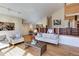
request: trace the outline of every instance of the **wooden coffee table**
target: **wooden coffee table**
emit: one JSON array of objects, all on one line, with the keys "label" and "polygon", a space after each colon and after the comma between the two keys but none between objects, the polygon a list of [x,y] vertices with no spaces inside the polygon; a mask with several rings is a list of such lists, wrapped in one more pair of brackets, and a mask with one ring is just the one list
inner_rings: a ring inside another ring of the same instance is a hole
[{"label": "wooden coffee table", "polygon": [[38,40],[37,44],[33,45],[33,44],[30,43],[32,42],[25,42],[25,47],[28,46],[28,47],[32,47],[39,50],[38,51],[38,52],[40,56],[46,51],[47,47],[46,43],[39,41]]}]

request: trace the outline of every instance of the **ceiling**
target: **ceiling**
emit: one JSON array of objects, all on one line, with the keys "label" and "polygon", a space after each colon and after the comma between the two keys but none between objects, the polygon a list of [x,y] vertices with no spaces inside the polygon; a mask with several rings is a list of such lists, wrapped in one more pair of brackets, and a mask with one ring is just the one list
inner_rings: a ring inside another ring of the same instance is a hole
[{"label": "ceiling", "polygon": [[0,13],[3,14],[9,15],[12,16],[20,17],[28,21],[29,22],[35,23],[36,22],[47,16],[51,15],[52,14],[57,10],[63,7],[65,5],[62,3],[0,3]]}]

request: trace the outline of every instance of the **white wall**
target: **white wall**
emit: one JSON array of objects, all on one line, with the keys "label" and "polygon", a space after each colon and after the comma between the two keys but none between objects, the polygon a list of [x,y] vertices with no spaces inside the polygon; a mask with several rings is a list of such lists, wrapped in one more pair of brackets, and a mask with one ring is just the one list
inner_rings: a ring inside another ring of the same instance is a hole
[{"label": "white wall", "polygon": [[22,29],[22,33],[23,35],[27,35],[30,29],[30,24],[23,24]]},{"label": "white wall", "polygon": [[43,26],[46,26],[47,24],[47,17],[45,18],[43,18],[41,22],[42,22]]},{"label": "white wall", "polygon": [[22,31],[22,20],[19,18],[8,16],[4,15],[0,15],[0,21],[3,22],[8,22],[15,23],[15,30],[9,31],[0,31],[0,35],[6,35],[4,34],[8,35],[12,35],[18,33],[23,34]]},{"label": "white wall", "polygon": [[[64,28],[68,27],[68,20],[64,20],[64,5],[63,7],[56,11],[57,12],[52,13],[52,28],[56,28],[61,27],[59,28]],[[47,16],[45,17],[41,20],[36,23],[38,24],[43,24],[44,26],[47,25]],[[54,26],[53,20],[61,20],[61,25],[56,26],[55,24]]]},{"label": "white wall", "polygon": [[47,24],[47,18],[45,16],[43,19],[38,21],[36,24],[43,24],[43,26],[46,26]]},{"label": "white wall", "polygon": [[[52,26],[55,28],[59,27],[61,28],[65,27],[63,28],[68,27],[68,20],[64,20],[64,7],[58,10],[52,14]],[[57,26],[53,24],[53,20],[61,20],[61,25],[57,25]]]}]

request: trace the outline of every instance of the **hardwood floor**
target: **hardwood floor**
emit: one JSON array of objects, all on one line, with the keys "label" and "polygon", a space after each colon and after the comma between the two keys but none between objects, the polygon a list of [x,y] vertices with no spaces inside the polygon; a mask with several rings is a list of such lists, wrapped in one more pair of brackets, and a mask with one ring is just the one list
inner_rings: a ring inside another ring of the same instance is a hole
[{"label": "hardwood floor", "polygon": [[[79,56],[79,48],[78,47],[74,47],[65,45],[61,45],[57,46],[55,45],[47,44],[47,51],[41,56]],[[35,48],[30,47],[26,49],[25,48],[24,44],[23,43],[21,44],[15,45],[18,46],[18,47],[23,49],[27,52],[23,55],[27,55],[25,54],[29,53],[35,56],[38,56],[39,52],[38,54],[38,50],[34,49]]]}]

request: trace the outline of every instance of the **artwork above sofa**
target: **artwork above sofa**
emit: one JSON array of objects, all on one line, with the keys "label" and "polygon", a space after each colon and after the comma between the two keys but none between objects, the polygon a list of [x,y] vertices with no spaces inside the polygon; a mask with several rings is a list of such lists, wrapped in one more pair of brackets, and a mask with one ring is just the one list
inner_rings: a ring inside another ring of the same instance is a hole
[{"label": "artwork above sofa", "polygon": [[15,23],[4,22],[0,22],[0,31],[2,31],[13,30],[15,29]]}]

